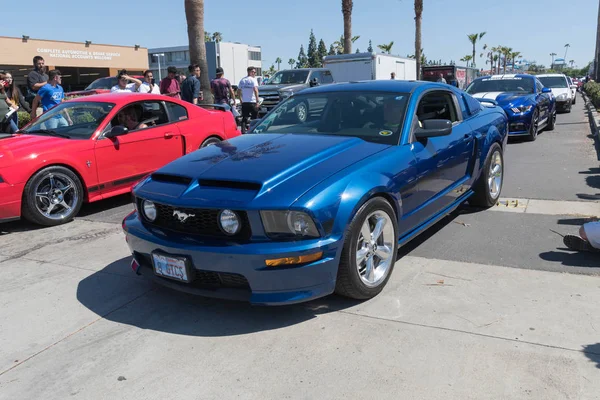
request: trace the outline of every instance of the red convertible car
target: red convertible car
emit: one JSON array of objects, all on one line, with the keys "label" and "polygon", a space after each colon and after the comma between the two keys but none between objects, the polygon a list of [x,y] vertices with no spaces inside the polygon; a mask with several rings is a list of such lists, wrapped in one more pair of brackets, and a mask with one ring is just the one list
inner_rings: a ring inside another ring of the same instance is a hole
[{"label": "red convertible car", "polygon": [[33,223],[49,226],[65,223],[77,215],[83,202],[92,202],[129,192],[134,184],[150,173],[185,154],[239,135],[232,113],[216,107],[208,109],[162,95],[118,93],[87,96],[64,102],[48,111],[16,133],[0,139],[0,221],[17,219],[22,216]]}]

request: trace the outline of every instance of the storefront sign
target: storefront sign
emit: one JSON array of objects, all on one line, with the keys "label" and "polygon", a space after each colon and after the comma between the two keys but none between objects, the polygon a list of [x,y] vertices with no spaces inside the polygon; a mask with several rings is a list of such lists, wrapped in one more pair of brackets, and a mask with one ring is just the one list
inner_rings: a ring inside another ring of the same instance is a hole
[{"label": "storefront sign", "polygon": [[47,55],[47,56],[51,58],[62,59],[73,59],[94,60],[98,60],[111,61],[115,58],[118,58],[122,55],[118,52],[109,52],[87,51],[68,49],[39,48],[38,48],[37,49],[37,53],[43,56]]}]

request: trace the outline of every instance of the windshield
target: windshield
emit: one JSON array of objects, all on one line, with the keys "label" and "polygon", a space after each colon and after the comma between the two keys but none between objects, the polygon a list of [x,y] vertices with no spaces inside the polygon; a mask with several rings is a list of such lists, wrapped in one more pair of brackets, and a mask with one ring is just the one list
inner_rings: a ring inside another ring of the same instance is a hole
[{"label": "windshield", "polygon": [[466,90],[467,93],[472,94],[487,92],[513,92],[526,93],[530,94],[534,93],[534,80],[530,78],[524,78],[516,77],[514,78],[506,78],[502,79],[488,78],[479,79],[472,82]]},{"label": "windshield", "polygon": [[254,128],[253,133],[288,133],[322,135],[334,135],[358,137],[370,142],[390,144],[397,144],[404,119],[409,94],[405,93],[351,92],[331,92],[311,94],[296,95],[283,102],[264,118],[259,125]]},{"label": "windshield", "polygon": [[95,102],[63,102],[40,116],[34,123],[21,130],[22,133],[37,134],[43,134],[73,139],[89,139],[115,105],[111,103]]},{"label": "windshield", "polygon": [[96,80],[86,87],[86,90],[99,89],[111,89],[113,86],[117,85],[117,78],[113,77],[107,77],[105,78],[101,78]]},{"label": "windshield", "polygon": [[558,77],[538,77],[538,78],[545,87],[550,88],[566,88],[568,87],[566,79],[564,77],[560,77],[556,76]]},{"label": "windshield", "polygon": [[287,71],[281,71],[276,73],[273,77],[269,79],[269,84],[275,85],[284,84],[301,84],[306,83],[309,73],[309,71],[301,71],[289,70]]}]

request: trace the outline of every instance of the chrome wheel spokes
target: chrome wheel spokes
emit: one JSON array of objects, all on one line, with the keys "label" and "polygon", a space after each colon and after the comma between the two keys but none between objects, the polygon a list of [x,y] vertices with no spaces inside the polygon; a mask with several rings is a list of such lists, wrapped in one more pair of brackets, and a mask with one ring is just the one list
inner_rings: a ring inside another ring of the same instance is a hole
[{"label": "chrome wheel spokes", "polygon": [[361,280],[367,287],[374,287],[381,283],[387,276],[391,266],[393,258],[394,240],[394,227],[390,216],[385,211],[375,211],[368,216],[361,227],[356,250],[356,266]]},{"label": "chrome wheel spokes", "polygon": [[44,216],[50,219],[57,220],[66,218],[70,216],[79,199],[77,191],[75,189],[75,182],[68,175],[58,172],[50,173],[39,182],[35,189],[35,202],[37,210]]},{"label": "chrome wheel spokes", "polygon": [[488,176],[488,188],[491,198],[495,199],[499,196],[502,185],[503,173],[502,157],[497,149],[491,156],[489,171]]}]

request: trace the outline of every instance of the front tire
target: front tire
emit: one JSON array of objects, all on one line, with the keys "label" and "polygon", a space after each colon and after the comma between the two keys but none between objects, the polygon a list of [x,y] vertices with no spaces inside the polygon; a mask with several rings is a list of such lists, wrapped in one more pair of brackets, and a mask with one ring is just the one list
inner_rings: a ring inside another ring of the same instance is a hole
[{"label": "front tire", "polygon": [[80,179],[70,170],[64,167],[56,166],[51,166],[38,172],[29,180],[24,189],[22,207],[22,214],[24,218],[34,223],[45,226],[54,226],[66,223],[70,221],[78,214],[83,202],[84,192]]},{"label": "front tire", "polygon": [[367,201],[357,212],[346,230],[345,241],[338,270],[335,293],[350,298],[362,300],[372,298],[382,291],[390,277],[396,260],[398,241],[398,230],[395,212],[389,203],[381,197],[376,197]]},{"label": "front tire", "polygon": [[500,197],[503,181],[504,168],[502,147],[497,143],[494,143],[491,147],[480,176],[474,187],[474,195],[469,198],[469,203],[474,206],[488,208],[495,205]]},{"label": "front tire", "polygon": [[300,102],[296,107],[296,114],[297,120],[301,123],[305,123],[308,119],[309,110],[308,103],[306,102]]},{"label": "front tire", "polygon": [[556,118],[557,112],[556,114],[556,110],[554,110],[551,115],[548,123],[545,130],[547,131],[551,131],[555,129]]},{"label": "front tire", "polygon": [[539,110],[535,109],[533,113],[530,125],[529,134],[530,135],[526,138],[530,141],[535,141],[537,138],[539,126]]}]

